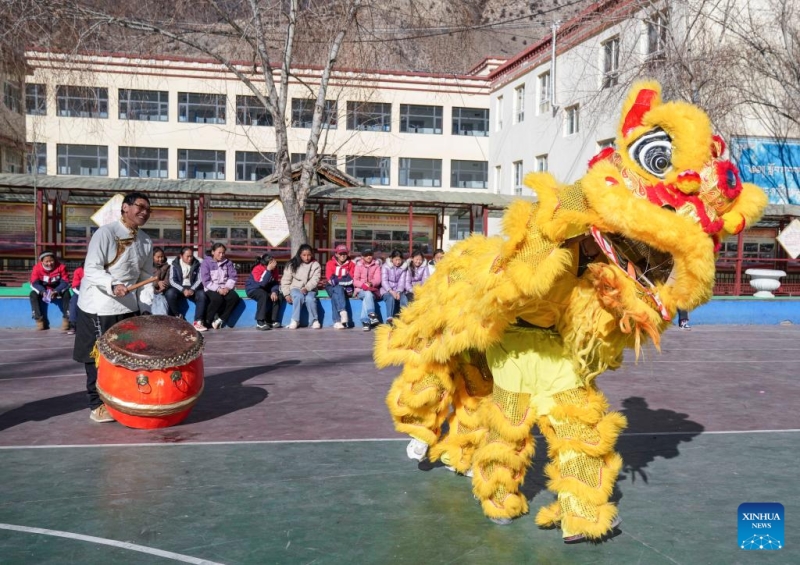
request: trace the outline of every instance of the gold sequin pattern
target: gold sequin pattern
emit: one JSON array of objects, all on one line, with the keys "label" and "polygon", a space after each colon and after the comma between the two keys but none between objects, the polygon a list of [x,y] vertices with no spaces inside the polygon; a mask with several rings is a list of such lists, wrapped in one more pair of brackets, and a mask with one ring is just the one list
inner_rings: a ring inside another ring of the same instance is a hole
[{"label": "gold sequin pattern", "polygon": [[573,405],[583,407],[588,405],[588,392],[583,388],[575,388],[554,394],[552,398],[557,405]]},{"label": "gold sequin pattern", "polygon": [[582,423],[568,420],[560,421],[551,418],[551,422],[558,437],[564,439],[577,439],[589,444],[596,445],[600,443],[601,437],[597,430]]},{"label": "gold sequin pattern", "polygon": [[434,373],[427,373],[422,379],[413,385],[411,389],[413,393],[417,394],[430,387],[435,387],[441,390],[441,382],[438,376]]},{"label": "gold sequin pattern", "polygon": [[521,424],[525,417],[530,406],[531,395],[527,393],[515,393],[504,390],[495,384],[493,390],[493,401],[502,412],[506,419],[514,426]]},{"label": "gold sequin pattern", "polygon": [[559,496],[559,500],[562,511],[567,514],[581,517],[592,522],[597,522],[599,518],[596,508],[573,495],[566,494]]},{"label": "gold sequin pattern", "polygon": [[562,477],[572,477],[593,488],[599,488],[601,483],[602,468],[603,466],[601,459],[597,457],[590,457],[583,454],[577,454],[573,458],[561,462],[561,473]]}]

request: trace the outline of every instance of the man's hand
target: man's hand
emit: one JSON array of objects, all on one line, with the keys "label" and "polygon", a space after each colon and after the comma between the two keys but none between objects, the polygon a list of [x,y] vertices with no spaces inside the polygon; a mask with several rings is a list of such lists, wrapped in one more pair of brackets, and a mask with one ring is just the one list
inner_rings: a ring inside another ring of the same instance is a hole
[{"label": "man's hand", "polygon": [[123,297],[128,294],[128,289],[126,285],[122,284],[118,284],[113,287],[113,292],[114,296],[119,297]]},{"label": "man's hand", "polygon": [[271,293],[270,297],[272,301],[273,302],[277,302],[279,298],[277,293],[273,292],[274,293]]},{"label": "man's hand", "polygon": [[292,295],[286,295],[286,300],[287,304],[293,304],[293,300],[291,296]]},{"label": "man's hand", "polygon": [[158,281],[157,284],[158,291],[159,290],[163,292],[168,286],[168,285],[167,281]]}]

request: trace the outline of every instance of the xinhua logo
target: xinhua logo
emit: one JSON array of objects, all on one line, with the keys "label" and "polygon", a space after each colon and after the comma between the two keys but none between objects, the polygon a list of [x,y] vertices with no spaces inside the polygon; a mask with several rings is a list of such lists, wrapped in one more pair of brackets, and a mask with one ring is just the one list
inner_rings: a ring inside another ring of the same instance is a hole
[{"label": "xinhua logo", "polygon": [[784,546],[784,506],[778,503],[757,502],[759,503],[742,503],[738,509],[738,544],[740,549],[747,550],[781,550]]}]

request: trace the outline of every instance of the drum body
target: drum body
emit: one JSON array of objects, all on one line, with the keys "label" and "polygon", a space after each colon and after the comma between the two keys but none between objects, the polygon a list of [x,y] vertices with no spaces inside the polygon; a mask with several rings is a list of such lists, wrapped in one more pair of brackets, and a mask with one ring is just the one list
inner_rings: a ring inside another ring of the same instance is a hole
[{"label": "drum body", "polygon": [[202,393],[204,386],[203,361],[202,357],[203,337],[187,321],[167,316],[140,316],[121,321],[110,328],[96,343],[99,354],[97,387],[99,395],[114,418],[122,424],[132,428],[149,429],[172,426],[184,420]]}]

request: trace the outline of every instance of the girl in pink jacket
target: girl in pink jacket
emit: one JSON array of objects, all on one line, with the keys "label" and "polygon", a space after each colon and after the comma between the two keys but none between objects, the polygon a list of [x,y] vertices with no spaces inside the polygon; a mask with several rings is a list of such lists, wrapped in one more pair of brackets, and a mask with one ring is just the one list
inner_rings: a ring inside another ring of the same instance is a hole
[{"label": "girl in pink jacket", "polygon": [[374,258],[374,252],[370,249],[364,249],[360,260],[356,262],[354,274],[354,297],[362,300],[362,306],[360,318],[362,325],[364,331],[369,331],[380,323],[375,311],[375,294],[380,291],[381,283],[381,268]]}]

